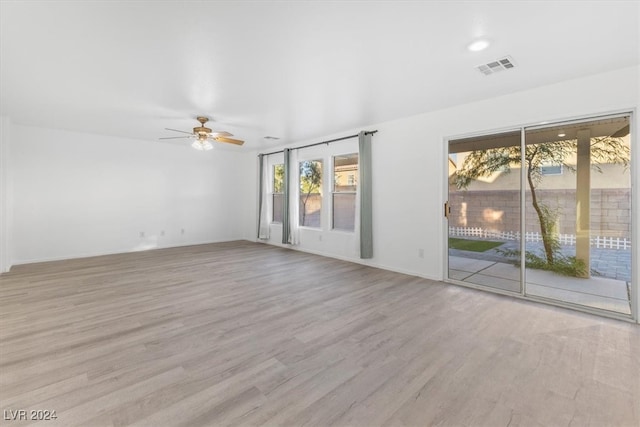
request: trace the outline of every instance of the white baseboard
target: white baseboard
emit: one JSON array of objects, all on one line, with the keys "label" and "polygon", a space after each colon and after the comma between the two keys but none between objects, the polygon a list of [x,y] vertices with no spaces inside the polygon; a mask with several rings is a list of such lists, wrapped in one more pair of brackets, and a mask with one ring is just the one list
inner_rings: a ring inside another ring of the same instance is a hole
[{"label": "white baseboard", "polygon": [[[256,239],[250,239],[246,238],[239,238],[215,240],[197,241],[174,245],[150,248],[145,250],[153,250],[173,248],[207,244],[221,243],[242,240],[274,246],[278,247],[312,254],[367,266],[435,281],[442,281],[442,278],[426,275],[419,272],[390,266],[378,263],[374,261],[350,257],[303,248],[295,245],[288,245]],[[37,263],[68,260],[75,259],[138,252],[142,250],[132,250],[129,248],[126,249],[106,252],[91,252],[54,257],[50,257],[24,260],[14,260],[11,266],[18,265],[23,265]]]},{"label": "white baseboard", "polygon": [[355,258],[318,251],[300,247],[296,245],[288,245],[267,241],[257,240],[257,242],[278,247],[289,249],[312,254],[354,263],[368,266],[398,273],[422,278],[435,281],[442,281],[443,277],[437,277],[423,274],[419,272],[415,271],[398,268],[378,263],[374,261],[365,259]]},{"label": "white baseboard", "polygon": [[141,249],[133,250],[131,248],[121,249],[122,250],[90,252],[79,254],[74,254],[57,257],[50,257],[22,260],[13,260],[11,266],[31,264],[35,263],[59,261],[75,259],[95,257],[100,256],[113,255],[164,249],[175,248],[208,244],[221,243],[242,240],[246,240],[242,238],[234,238],[230,239],[211,240],[203,241],[197,241],[165,246],[161,246],[140,250]]}]

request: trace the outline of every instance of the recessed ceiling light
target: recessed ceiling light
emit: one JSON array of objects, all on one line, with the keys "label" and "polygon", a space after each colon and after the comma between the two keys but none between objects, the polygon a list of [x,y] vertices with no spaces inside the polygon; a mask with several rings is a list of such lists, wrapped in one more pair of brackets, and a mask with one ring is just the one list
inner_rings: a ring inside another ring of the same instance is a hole
[{"label": "recessed ceiling light", "polygon": [[467,49],[471,51],[476,52],[481,51],[487,48],[490,44],[488,40],[484,39],[480,39],[473,42],[467,46]]},{"label": "recessed ceiling light", "polygon": [[271,140],[276,140],[280,139],[279,137],[271,136],[267,136],[263,137],[264,139]]},{"label": "recessed ceiling light", "polygon": [[559,132],[561,133],[558,133],[558,137],[565,137],[566,135],[567,134],[563,132]]}]

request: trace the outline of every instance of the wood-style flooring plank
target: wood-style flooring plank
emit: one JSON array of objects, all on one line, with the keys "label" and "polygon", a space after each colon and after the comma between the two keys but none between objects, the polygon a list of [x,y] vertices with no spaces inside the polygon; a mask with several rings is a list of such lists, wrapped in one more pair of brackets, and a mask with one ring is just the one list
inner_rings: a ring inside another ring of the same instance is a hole
[{"label": "wood-style flooring plank", "polygon": [[56,410],[56,421],[0,420],[0,425],[119,426],[446,426],[640,426],[640,326],[518,300],[346,262],[257,243],[240,241],[17,266],[0,277],[0,407],[5,418],[19,410]]}]

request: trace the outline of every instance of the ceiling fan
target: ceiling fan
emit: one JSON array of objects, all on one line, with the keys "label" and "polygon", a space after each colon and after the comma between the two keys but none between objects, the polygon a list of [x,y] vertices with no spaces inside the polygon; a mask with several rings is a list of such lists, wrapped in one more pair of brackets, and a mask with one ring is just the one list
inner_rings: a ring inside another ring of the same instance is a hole
[{"label": "ceiling fan", "polygon": [[204,125],[210,120],[206,117],[200,116],[196,118],[201,125],[194,127],[192,132],[188,132],[175,129],[165,128],[167,130],[187,134],[186,136],[168,137],[158,138],[162,140],[171,139],[195,139],[191,146],[198,150],[210,150],[214,147],[210,142],[220,142],[238,145],[243,145],[245,141],[229,138],[233,134],[223,131],[214,131]]}]

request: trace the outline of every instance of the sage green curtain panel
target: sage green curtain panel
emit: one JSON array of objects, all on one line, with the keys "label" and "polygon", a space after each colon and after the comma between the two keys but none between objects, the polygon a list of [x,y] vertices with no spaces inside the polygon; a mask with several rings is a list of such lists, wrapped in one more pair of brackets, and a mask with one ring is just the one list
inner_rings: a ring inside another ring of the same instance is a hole
[{"label": "sage green curtain panel", "polygon": [[371,133],[367,133],[363,131],[358,134],[359,142],[359,146],[360,204],[360,259],[366,259],[373,258],[373,243],[372,220],[372,167],[371,144]]},{"label": "sage green curtain panel", "polygon": [[289,244],[290,238],[291,222],[290,213],[290,189],[289,180],[291,168],[290,161],[290,149],[284,148],[284,166],[283,189],[283,209],[282,232],[282,244]]},{"label": "sage green curtain panel", "polygon": [[259,211],[257,229],[257,235],[258,239],[262,238],[261,234],[262,228],[262,224],[265,213],[264,204],[264,199],[269,196],[264,194],[264,167],[265,157],[263,154],[259,154],[259,194],[258,209]]}]

